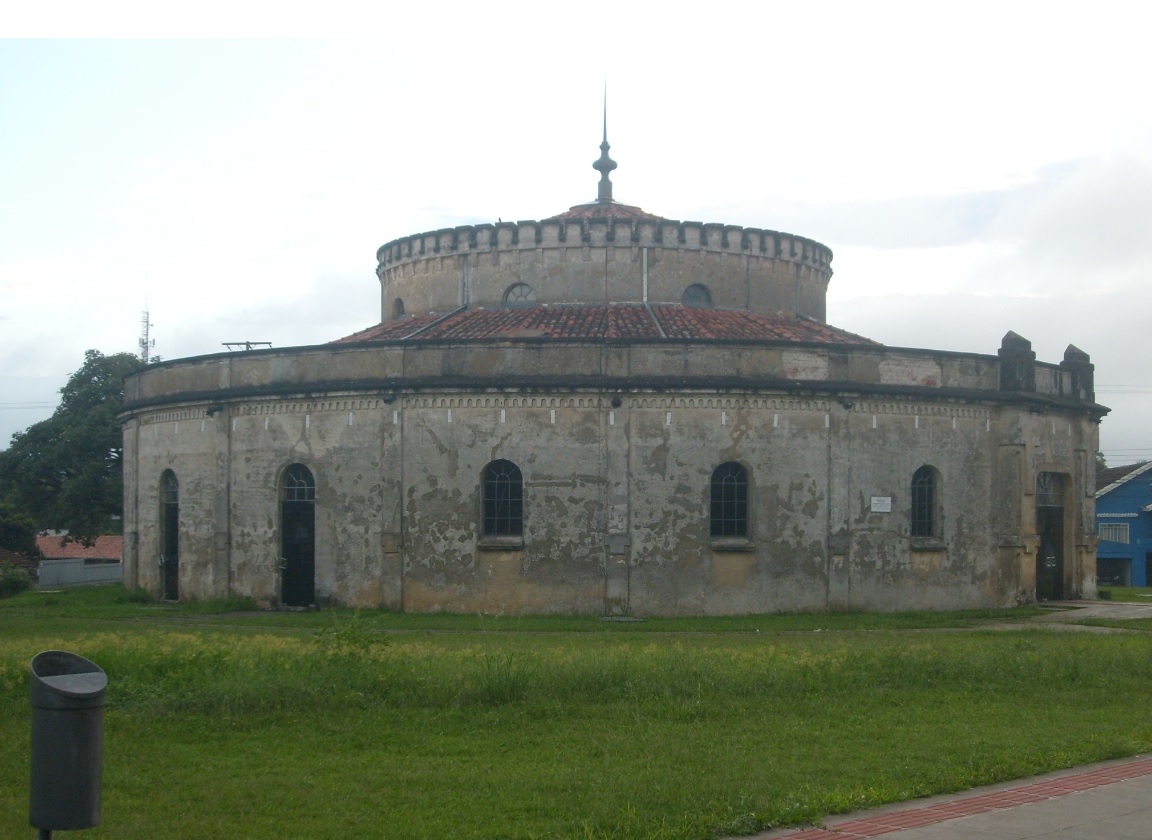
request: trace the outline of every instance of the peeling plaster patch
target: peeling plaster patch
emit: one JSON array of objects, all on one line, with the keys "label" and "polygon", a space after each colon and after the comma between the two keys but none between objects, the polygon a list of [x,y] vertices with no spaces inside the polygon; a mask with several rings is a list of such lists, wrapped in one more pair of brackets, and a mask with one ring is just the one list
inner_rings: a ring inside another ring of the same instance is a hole
[{"label": "peeling plaster patch", "polygon": [[826,357],[808,352],[787,350],[782,355],[785,374],[789,379],[804,380],[824,380],[828,378],[828,361]]},{"label": "peeling plaster patch", "polygon": [[881,384],[911,385],[933,387],[939,387],[941,379],[941,371],[939,363],[930,358],[916,358],[910,355],[882,359],[879,365],[880,379]]}]

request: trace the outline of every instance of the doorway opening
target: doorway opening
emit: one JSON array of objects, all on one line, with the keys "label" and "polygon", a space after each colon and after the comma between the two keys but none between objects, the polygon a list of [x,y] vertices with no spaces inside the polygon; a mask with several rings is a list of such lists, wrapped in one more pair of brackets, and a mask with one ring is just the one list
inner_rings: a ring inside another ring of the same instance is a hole
[{"label": "doorway opening", "polygon": [[1036,561],[1036,596],[1038,600],[1058,600],[1066,597],[1065,576],[1065,518],[1066,476],[1060,473],[1042,472],[1037,475],[1036,492],[1036,527],[1039,540]]},{"label": "doorway opening", "polygon": [[161,550],[159,559],[162,581],[162,599],[174,601],[179,600],[179,485],[176,477],[171,470],[165,470],[161,477],[160,534],[160,546]]},{"label": "doorway opening", "polygon": [[306,607],[315,604],[315,509],[316,487],[314,477],[308,468],[300,464],[294,464],[285,469],[280,488],[281,549],[280,558],[281,584],[281,603],[287,606]]}]

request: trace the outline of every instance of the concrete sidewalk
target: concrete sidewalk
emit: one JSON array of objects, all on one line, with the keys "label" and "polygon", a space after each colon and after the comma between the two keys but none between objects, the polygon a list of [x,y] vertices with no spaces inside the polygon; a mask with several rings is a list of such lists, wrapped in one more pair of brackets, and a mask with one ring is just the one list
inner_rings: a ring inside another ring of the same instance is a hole
[{"label": "concrete sidewalk", "polygon": [[1027,838],[1058,838],[1062,840],[1152,840],[1152,757],[1139,756],[977,789],[960,794],[933,797],[826,819],[822,828],[776,830],[758,835],[753,839],[786,838],[790,840],[847,840],[885,836],[898,840],[1023,840]]}]

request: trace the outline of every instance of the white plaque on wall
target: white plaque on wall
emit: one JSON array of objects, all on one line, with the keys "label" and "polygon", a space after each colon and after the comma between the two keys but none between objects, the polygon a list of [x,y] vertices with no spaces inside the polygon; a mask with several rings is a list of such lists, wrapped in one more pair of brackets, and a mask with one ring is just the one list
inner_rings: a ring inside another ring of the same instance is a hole
[{"label": "white plaque on wall", "polygon": [[871,499],[871,512],[884,513],[890,513],[892,510],[892,497],[881,497],[873,496]]}]

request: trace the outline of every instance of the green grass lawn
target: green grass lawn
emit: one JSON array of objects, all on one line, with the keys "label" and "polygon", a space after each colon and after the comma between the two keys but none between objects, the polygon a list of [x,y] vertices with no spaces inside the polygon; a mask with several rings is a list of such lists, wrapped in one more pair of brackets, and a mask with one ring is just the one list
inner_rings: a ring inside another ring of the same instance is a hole
[{"label": "green grass lawn", "polygon": [[1152,716],[1146,703],[1152,670],[1152,634],[1085,635],[1023,629],[1008,633],[979,628],[982,621],[1028,617],[1033,610],[987,613],[783,616],[631,622],[496,616],[405,616],[382,613],[212,613],[212,606],[133,603],[120,588],[28,594],[0,602],[0,777],[0,837],[33,837],[28,821],[28,661],[39,650],[61,647],[91,658],[108,672],[103,824],[79,838],[711,838],[806,822],[863,806],[957,789],[1152,749]]},{"label": "green grass lawn", "polygon": [[1107,592],[1110,596],[1109,600],[1121,602],[1127,602],[1152,604],[1152,587],[1101,586],[1099,590],[1100,594]]}]

